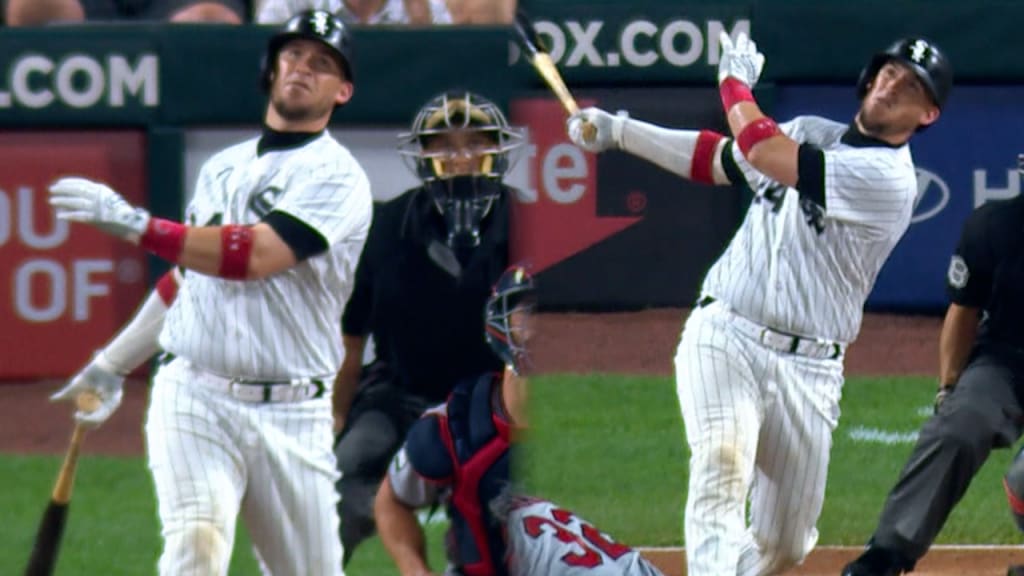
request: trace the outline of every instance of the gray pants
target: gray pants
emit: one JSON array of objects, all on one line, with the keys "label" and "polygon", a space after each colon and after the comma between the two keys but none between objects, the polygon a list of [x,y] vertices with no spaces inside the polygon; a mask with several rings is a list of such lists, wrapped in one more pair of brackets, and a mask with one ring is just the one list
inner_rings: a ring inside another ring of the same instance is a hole
[{"label": "gray pants", "polygon": [[341,537],[344,548],[344,563],[348,563],[358,545],[375,533],[373,506],[377,490],[386,473],[391,460],[404,441],[410,427],[429,406],[425,399],[408,393],[393,383],[391,374],[383,364],[376,363],[365,368],[342,431],[336,441],[335,452],[341,477],[336,487],[341,497],[338,509],[341,521]]},{"label": "gray pants", "polygon": [[[972,357],[952,394],[943,402],[938,413],[926,422],[921,430],[917,444],[886,501],[872,543],[902,554],[911,565],[925,554],[941,530],[951,511],[964,495],[972,479],[994,449],[1011,447],[1021,436],[1024,419],[1021,398],[1024,393],[1024,358],[1016,354],[987,350]],[[1024,466],[1024,461],[1018,458],[1013,467]]]}]

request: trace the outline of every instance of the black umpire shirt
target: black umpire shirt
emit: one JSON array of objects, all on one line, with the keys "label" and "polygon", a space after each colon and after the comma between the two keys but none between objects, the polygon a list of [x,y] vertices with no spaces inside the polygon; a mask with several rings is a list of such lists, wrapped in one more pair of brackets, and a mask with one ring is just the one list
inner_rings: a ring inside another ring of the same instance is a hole
[{"label": "black umpire shirt", "polygon": [[960,240],[949,266],[947,277],[947,291],[952,302],[965,306],[984,309],[977,344],[1004,344],[1024,353],[1024,195],[1007,200],[990,201],[975,210],[965,222]]},{"label": "black umpire shirt", "polygon": [[375,203],[372,226],[357,269],[354,290],[343,315],[342,326],[344,334],[354,336],[373,335],[377,358],[389,365],[397,385],[432,402],[443,402],[454,385],[461,379],[484,372],[502,370],[502,362],[490,349],[484,338],[484,307],[493,285],[508,266],[508,199],[512,191],[506,187],[481,224],[479,245],[458,259],[445,245],[445,226],[427,191],[417,187],[386,203]]}]

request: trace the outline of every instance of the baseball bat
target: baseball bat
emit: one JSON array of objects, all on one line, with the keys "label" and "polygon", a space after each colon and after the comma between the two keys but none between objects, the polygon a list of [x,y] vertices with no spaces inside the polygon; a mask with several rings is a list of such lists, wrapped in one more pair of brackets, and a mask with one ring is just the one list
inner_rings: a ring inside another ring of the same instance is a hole
[{"label": "baseball bat", "polygon": [[[525,52],[530,63],[544,80],[557,97],[568,114],[573,115],[579,112],[579,107],[573,96],[567,87],[560,73],[550,55],[548,49],[537,32],[531,20],[523,10],[519,9],[516,14],[514,25],[518,42]],[[582,134],[585,141],[592,142],[596,136],[596,128],[592,123],[584,122],[582,126]]]},{"label": "baseball bat", "polygon": [[[52,492],[50,501],[45,510],[39,525],[30,558],[24,574],[28,576],[50,576],[53,572],[59,552],[64,529],[67,510],[71,500],[71,496],[80,449],[86,430],[83,424],[76,423],[61,467]],[[100,399],[94,393],[84,392],[76,396],[76,404],[79,410],[90,412],[96,409],[100,403]]]}]

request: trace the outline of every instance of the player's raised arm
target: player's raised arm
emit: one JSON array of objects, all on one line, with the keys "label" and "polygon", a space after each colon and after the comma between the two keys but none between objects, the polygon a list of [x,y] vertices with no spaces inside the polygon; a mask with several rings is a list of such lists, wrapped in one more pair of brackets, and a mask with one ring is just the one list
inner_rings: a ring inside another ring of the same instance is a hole
[{"label": "player's raised arm", "polygon": [[[568,134],[573,143],[585,150],[596,153],[611,149],[619,149],[657,165],[666,170],[699,183],[725,185],[731,183],[722,165],[722,152],[728,140],[722,135],[709,130],[699,130],[671,129],[630,118],[623,112],[613,115],[601,109],[590,107],[567,119]],[[586,123],[592,123],[596,128],[596,134],[593,140],[584,140],[581,127]]]}]

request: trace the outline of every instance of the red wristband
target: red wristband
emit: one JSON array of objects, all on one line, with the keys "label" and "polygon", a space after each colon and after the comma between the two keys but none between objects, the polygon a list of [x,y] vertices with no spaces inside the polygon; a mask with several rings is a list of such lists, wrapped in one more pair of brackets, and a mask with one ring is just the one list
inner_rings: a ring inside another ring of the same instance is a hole
[{"label": "red wristband", "polygon": [[187,230],[186,226],[180,223],[160,218],[150,218],[146,230],[140,239],[140,245],[146,250],[172,263],[177,263],[183,249]]},{"label": "red wristband", "polygon": [[247,277],[250,257],[253,241],[252,229],[248,226],[236,225],[226,225],[221,227],[221,261],[218,276],[229,279],[243,280]]},{"label": "red wristband", "polygon": [[737,137],[736,141],[745,157],[753,147],[762,141],[775,136],[781,133],[777,124],[771,118],[763,117],[759,119],[749,123],[743,128]]},{"label": "red wristband", "polygon": [[720,141],[724,139],[724,135],[708,130],[703,130],[699,133],[691,162],[691,180],[700,183],[709,184],[713,184],[713,170],[714,154]]},{"label": "red wristband", "polygon": [[178,288],[173,269],[161,277],[156,284],[155,289],[158,294],[165,305],[170,306],[174,299],[175,299]]},{"label": "red wristband", "polygon": [[753,102],[755,101],[750,87],[741,81],[733,77],[728,77],[719,85],[724,111],[728,114],[732,107],[741,102]]}]

